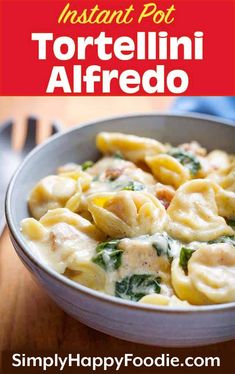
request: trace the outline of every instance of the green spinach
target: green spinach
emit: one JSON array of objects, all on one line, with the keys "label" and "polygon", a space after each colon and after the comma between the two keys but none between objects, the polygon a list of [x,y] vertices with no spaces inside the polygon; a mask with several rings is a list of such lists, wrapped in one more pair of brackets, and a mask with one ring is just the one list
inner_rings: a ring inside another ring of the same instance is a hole
[{"label": "green spinach", "polygon": [[173,252],[174,239],[172,239],[169,235],[165,234],[159,234],[156,238],[152,244],[153,248],[156,250],[158,257],[166,255],[169,261],[172,262],[173,258],[172,252]]},{"label": "green spinach", "polygon": [[211,244],[219,243],[223,243],[232,244],[230,245],[235,246],[235,236],[221,236],[214,240],[209,241],[208,243]]},{"label": "green spinach", "polygon": [[182,247],[180,252],[179,265],[180,265],[186,274],[188,271],[188,262],[190,259],[194,251],[195,250],[193,250],[189,248]]},{"label": "green spinach", "polygon": [[124,278],[120,281],[115,283],[115,296],[120,298],[129,300],[138,301],[143,297],[149,294],[156,293],[160,293],[161,289],[160,282],[161,282],[161,278],[155,275],[151,274],[134,274]]},{"label": "green spinach", "polygon": [[188,152],[182,150],[178,148],[174,148],[168,152],[168,154],[175,158],[184,166],[188,168],[192,176],[196,175],[197,173],[201,168],[201,164],[196,156]]},{"label": "green spinach", "polygon": [[86,170],[94,165],[94,162],[90,160],[86,161],[81,165],[83,171],[87,171]]},{"label": "green spinach", "polygon": [[119,244],[120,240],[114,240],[107,242],[103,242],[97,245],[96,250],[96,254],[92,259],[92,261],[107,271],[113,271],[119,268],[121,264],[121,259],[123,251],[123,250],[119,249]]}]

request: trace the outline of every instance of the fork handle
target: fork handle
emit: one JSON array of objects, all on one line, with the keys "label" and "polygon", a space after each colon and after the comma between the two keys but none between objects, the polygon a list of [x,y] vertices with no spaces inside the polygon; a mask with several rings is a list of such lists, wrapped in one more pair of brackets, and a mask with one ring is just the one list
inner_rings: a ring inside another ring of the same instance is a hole
[{"label": "fork handle", "polygon": [[[6,193],[5,188],[4,190],[3,197],[1,194],[0,205],[0,238],[4,230],[6,223],[4,208],[4,204]],[[55,135],[57,133],[62,131],[62,126],[58,122],[54,122],[52,125],[52,128],[51,135]],[[30,122],[37,120],[37,118],[32,116],[29,116],[27,120],[28,124],[30,124]]]}]

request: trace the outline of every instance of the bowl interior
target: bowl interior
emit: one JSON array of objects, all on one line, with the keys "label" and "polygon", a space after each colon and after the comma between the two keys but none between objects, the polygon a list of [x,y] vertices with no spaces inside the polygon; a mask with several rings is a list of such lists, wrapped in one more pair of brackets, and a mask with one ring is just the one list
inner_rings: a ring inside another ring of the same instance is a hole
[{"label": "bowl interior", "polygon": [[8,195],[7,204],[8,219],[11,224],[11,228],[14,228],[15,234],[19,233],[19,225],[21,220],[28,216],[27,203],[27,198],[32,187],[43,177],[54,173],[57,167],[69,162],[74,162],[81,163],[89,159],[96,160],[99,154],[95,147],[95,138],[97,133],[101,131],[121,132],[154,138],[160,141],[172,143],[174,145],[193,140],[197,141],[210,150],[218,148],[234,153],[234,140],[235,128],[228,123],[218,122],[210,118],[197,116],[196,117],[168,115],[144,114],[142,115],[130,116],[108,119],[75,128],[70,131],[63,134],[57,135],[43,145],[35,149],[27,158],[16,173],[11,183]]}]

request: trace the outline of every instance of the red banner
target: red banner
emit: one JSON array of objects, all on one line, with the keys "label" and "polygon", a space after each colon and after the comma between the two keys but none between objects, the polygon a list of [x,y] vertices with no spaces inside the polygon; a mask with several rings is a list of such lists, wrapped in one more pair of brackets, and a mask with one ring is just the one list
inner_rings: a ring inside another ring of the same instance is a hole
[{"label": "red banner", "polygon": [[235,95],[235,1],[212,1],[168,0],[151,1],[131,0],[96,0],[65,1],[61,0],[44,0],[30,1],[0,0],[0,31],[0,95]]}]

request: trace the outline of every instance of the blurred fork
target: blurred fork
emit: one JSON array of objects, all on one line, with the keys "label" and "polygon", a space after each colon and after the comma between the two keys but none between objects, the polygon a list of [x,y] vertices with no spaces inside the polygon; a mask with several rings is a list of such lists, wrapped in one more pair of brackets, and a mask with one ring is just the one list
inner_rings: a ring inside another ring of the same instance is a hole
[{"label": "blurred fork", "polygon": [[[38,120],[34,117],[29,117],[27,120],[27,129],[24,146],[20,151],[17,151],[12,148],[12,141],[13,127],[14,125],[12,121],[8,121],[0,126],[0,237],[4,229],[5,225],[4,203],[6,190],[11,177],[19,164],[20,164],[28,153],[37,145],[36,140],[37,126]],[[60,131],[60,126],[55,123],[51,125],[51,130],[50,135],[53,135]]]}]

